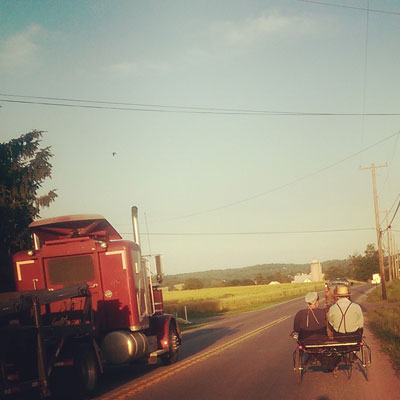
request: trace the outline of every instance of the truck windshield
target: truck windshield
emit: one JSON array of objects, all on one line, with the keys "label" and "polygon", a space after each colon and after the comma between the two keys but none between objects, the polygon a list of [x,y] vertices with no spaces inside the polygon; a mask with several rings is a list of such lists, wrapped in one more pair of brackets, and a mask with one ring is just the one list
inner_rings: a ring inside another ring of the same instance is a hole
[{"label": "truck windshield", "polygon": [[94,280],[94,267],[91,255],[82,255],[80,256],[75,256],[59,258],[53,258],[47,260],[48,277],[51,284],[58,285],[69,286],[85,282]]}]

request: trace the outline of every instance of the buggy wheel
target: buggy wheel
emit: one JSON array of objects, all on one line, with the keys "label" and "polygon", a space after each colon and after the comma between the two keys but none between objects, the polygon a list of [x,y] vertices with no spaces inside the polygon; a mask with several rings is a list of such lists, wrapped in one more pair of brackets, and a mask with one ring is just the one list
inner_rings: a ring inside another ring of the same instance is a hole
[{"label": "buggy wheel", "polygon": [[295,363],[294,368],[296,375],[296,377],[298,384],[301,384],[302,379],[303,375],[303,351],[296,349],[295,356]]},{"label": "buggy wheel", "polygon": [[369,370],[371,361],[370,358],[370,352],[367,346],[363,346],[362,349],[362,359],[363,369],[365,377],[366,380],[370,381],[371,379],[370,372]]},{"label": "buggy wheel", "polygon": [[162,361],[164,365],[168,365],[172,364],[176,362],[178,357],[178,351],[180,343],[179,337],[177,332],[174,326],[170,325],[169,332],[169,343],[170,343],[168,352],[160,356],[161,360]]},{"label": "buggy wheel", "polygon": [[345,370],[345,374],[348,380],[351,378],[353,369],[353,353],[347,353],[344,357],[345,364],[346,368]]}]

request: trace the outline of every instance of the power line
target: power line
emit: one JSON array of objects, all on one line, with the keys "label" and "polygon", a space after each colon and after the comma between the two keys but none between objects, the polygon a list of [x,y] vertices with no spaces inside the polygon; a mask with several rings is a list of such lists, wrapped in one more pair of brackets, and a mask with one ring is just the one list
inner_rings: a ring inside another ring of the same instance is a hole
[{"label": "power line", "polygon": [[400,193],[399,193],[392,205],[388,212],[389,213],[390,213],[396,203],[399,199],[400,197]]},{"label": "power line", "polygon": [[185,106],[175,105],[153,104],[139,103],[123,102],[107,101],[99,100],[77,99],[68,98],[52,97],[33,96],[27,95],[20,95],[0,93],[0,96],[9,97],[20,98],[39,99],[46,100],[65,101],[82,103],[105,104],[132,106],[141,107],[178,109],[191,110],[217,111],[228,112],[258,113],[275,114],[304,114],[303,112],[281,111],[272,111],[249,109],[236,109],[226,108],[204,107]]},{"label": "power line", "polygon": [[387,11],[378,9],[373,9],[360,7],[344,5],[337,4],[310,0],[294,0],[305,3],[315,4],[323,6],[327,6],[334,7],[352,9],[356,10],[365,11],[379,13],[395,15],[400,15],[400,12]]},{"label": "power line", "polygon": [[395,218],[400,206],[400,200],[397,206],[396,210],[392,218],[392,219],[388,225],[390,227],[394,219]]},{"label": "power line", "polygon": [[[0,99],[1,102],[13,103],[22,104],[29,104],[49,106],[67,107],[106,110],[132,111],[149,112],[172,113],[200,114],[231,114],[254,115],[268,115],[265,113],[259,113],[239,112],[207,111],[194,111],[180,110],[158,109],[124,107],[120,107],[88,105],[65,103],[58,103],[44,102],[32,101],[12,100],[8,100]],[[271,115],[280,115],[280,113],[271,113]]]},{"label": "power line", "polygon": [[383,232],[389,231],[387,230],[390,229],[393,221],[398,211],[400,206],[400,202],[399,197],[400,199],[400,192],[399,194],[396,198],[391,207],[387,213],[387,217],[389,213],[390,213],[394,206],[397,202],[399,199],[399,203],[398,204],[395,212],[390,223],[387,224],[387,228],[382,231]]},{"label": "power line", "polygon": [[[153,232],[141,233],[141,235],[156,236],[211,236],[244,235],[263,235],[298,234],[326,233],[342,232],[361,231],[371,230],[375,230],[375,228],[348,228],[346,229],[334,229],[316,230],[294,231],[281,231],[247,232],[186,232],[182,233],[162,232]],[[120,232],[121,235],[132,235],[132,232]]]},{"label": "power line", "polygon": [[400,135],[400,131],[399,131],[365,148],[342,159],[318,170],[303,176],[295,179],[292,181],[276,187],[264,192],[259,193],[255,195],[239,200],[217,207],[212,208],[197,212],[177,217],[171,219],[181,219],[199,215],[223,209],[243,203],[272,193],[292,185],[309,178],[334,167],[374,147],[396,136]]},{"label": "power line", "polygon": [[136,103],[126,102],[104,101],[97,100],[79,99],[52,97],[32,96],[26,95],[22,95],[8,94],[0,93],[0,96],[20,98],[40,99],[45,100],[65,101],[82,103],[105,104],[132,106],[140,107],[161,108],[196,110],[213,111],[234,112],[257,113],[287,113],[283,111],[265,111],[261,110],[241,109],[218,108],[206,107],[201,107],[183,106],[156,104]]},{"label": "power line", "polygon": [[[399,116],[400,113],[344,113],[322,112],[279,111],[265,110],[237,109],[217,108],[195,107],[164,105],[157,105],[133,103],[108,102],[104,101],[91,100],[52,98],[29,96],[24,96],[5,94],[0,94],[0,96],[11,97],[9,96],[17,97],[47,99],[53,99],[64,102],[55,103],[50,101],[11,100],[9,99],[0,99],[1,102],[16,104],[26,104],[61,107],[107,110],[129,111],[142,112],[176,113],[193,114],[237,115],[253,115],[276,116],[367,116]],[[108,104],[121,105],[121,107],[101,105],[99,104]],[[93,104],[74,104],[70,102],[80,103],[84,102]],[[122,107],[122,105],[128,105],[132,107]],[[66,103],[67,100],[71,103]]]}]

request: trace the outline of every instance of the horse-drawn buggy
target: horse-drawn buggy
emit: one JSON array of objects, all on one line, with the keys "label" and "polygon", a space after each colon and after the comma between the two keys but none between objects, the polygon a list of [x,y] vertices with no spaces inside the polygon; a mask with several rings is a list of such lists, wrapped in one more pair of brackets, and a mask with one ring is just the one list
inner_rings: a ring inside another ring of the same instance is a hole
[{"label": "horse-drawn buggy", "polygon": [[296,349],[293,353],[293,363],[298,383],[301,383],[303,376],[305,372],[315,370],[331,371],[336,378],[339,371],[343,370],[349,380],[351,378],[353,367],[355,367],[362,372],[367,381],[369,378],[369,370],[371,363],[371,351],[362,334],[349,334],[320,341],[298,340]]}]

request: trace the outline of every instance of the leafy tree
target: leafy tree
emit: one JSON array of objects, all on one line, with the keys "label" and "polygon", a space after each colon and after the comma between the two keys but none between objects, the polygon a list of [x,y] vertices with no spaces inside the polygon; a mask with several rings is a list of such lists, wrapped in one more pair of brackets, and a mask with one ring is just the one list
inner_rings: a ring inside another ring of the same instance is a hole
[{"label": "leafy tree", "polygon": [[57,196],[54,190],[49,191],[46,195],[38,196],[38,192],[46,178],[50,178],[52,166],[49,161],[52,156],[50,147],[40,148],[43,131],[34,130],[6,143],[0,143],[0,218],[1,222],[0,229],[0,290],[9,290],[13,289],[12,268],[12,254],[31,245],[31,239],[28,226],[39,214],[40,207],[48,207]]},{"label": "leafy tree", "polygon": [[326,269],[325,269],[324,273],[325,279],[329,280],[339,278],[349,278],[351,277],[350,270],[349,266],[345,265],[340,266],[339,265],[335,266],[331,266]]},{"label": "leafy tree", "polygon": [[350,266],[352,273],[352,277],[357,280],[366,281],[372,278],[372,273],[379,273],[379,263],[378,252],[375,248],[375,244],[368,244],[363,256],[359,255],[354,255],[350,257]]},{"label": "leafy tree", "polygon": [[196,278],[188,278],[184,283],[184,285],[183,289],[185,290],[200,289],[204,287],[204,286],[203,282],[200,279]]}]

